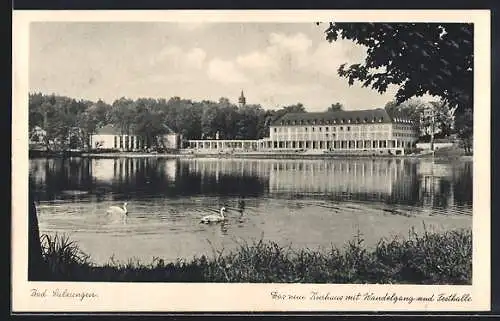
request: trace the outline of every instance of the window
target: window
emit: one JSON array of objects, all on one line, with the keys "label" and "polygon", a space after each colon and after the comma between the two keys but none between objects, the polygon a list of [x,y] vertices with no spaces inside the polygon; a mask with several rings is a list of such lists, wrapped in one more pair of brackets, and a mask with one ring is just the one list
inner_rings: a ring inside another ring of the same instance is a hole
[{"label": "window", "polygon": [[340,130],[341,131],[343,131],[343,127],[341,125]]},{"label": "window", "polygon": [[347,126],[347,131],[350,131],[351,127],[350,129],[350,126]]},{"label": "window", "polygon": [[117,136],[114,136],[114,148],[117,148]]},{"label": "window", "polygon": [[325,131],[328,132],[329,131],[329,127],[325,127]]},{"label": "window", "polygon": [[322,131],[322,127],[319,127],[319,131],[321,132]]},{"label": "window", "polygon": [[119,141],[120,148],[123,148],[123,138],[124,137],[120,136]]},{"label": "window", "polygon": [[312,130],[312,132],[315,132],[315,127],[313,125]]},{"label": "window", "polygon": [[304,131],[307,132],[308,132],[308,128],[306,127],[304,127]]},{"label": "window", "polygon": [[276,133],[277,132],[277,128],[274,128],[274,132]]}]

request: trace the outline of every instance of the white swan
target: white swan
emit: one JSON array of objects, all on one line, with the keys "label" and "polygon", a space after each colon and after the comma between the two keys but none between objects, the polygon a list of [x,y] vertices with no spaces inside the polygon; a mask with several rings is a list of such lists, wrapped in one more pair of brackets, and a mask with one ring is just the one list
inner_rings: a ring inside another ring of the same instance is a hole
[{"label": "white swan", "polygon": [[224,221],[225,219],[224,212],[226,211],[226,207],[222,207],[219,214],[214,214],[208,215],[203,217],[200,222],[202,223],[219,222]]},{"label": "white swan", "polygon": [[123,205],[123,207],[116,206],[112,206],[108,208],[107,212],[108,214],[123,215],[127,215],[128,212],[126,206],[127,206],[127,202],[126,201]]}]

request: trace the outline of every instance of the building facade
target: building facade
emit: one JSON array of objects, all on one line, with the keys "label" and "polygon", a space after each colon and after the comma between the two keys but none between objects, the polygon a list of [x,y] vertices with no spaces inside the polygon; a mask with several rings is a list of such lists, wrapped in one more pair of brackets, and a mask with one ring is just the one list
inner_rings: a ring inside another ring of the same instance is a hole
[{"label": "building facade", "polygon": [[408,119],[390,116],[383,108],[369,110],[326,112],[322,113],[290,113],[285,115],[270,126],[270,134],[266,145],[266,149],[299,149],[336,151],[357,150],[361,151],[378,150],[399,150],[414,147],[419,137],[419,126]]},{"label": "building facade", "polygon": [[109,124],[105,126],[98,129],[95,134],[91,135],[91,140],[90,144],[92,149],[111,149],[123,151],[131,151],[143,149],[145,145],[145,140],[141,136],[133,134],[123,134],[120,129],[113,125]]},{"label": "building facade", "polygon": [[229,149],[237,151],[296,151],[344,153],[363,152],[384,152],[398,154],[402,154],[406,148],[414,148],[419,136],[419,124],[403,117],[391,116],[383,109],[378,109],[351,111],[341,111],[317,113],[288,113],[270,125],[269,137],[263,139],[242,141],[236,140],[189,140],[189,148],[200,149],[204,152],[220,152]]},{"label": "building facade", "polygon": [[[113,125],[109,124],[97,130],[95,134],[91,135],[90,142],[91,149],[109,149],[123,151],[137,151],[145,149],[147,145],[146,139],[139,135],[133,133],[129,134],[123,134],[120,129]],[[178,149],[181,143],[181,139],[179,134],[170,131],[169,133],[159,138],[160,145],[167,149]]]}]

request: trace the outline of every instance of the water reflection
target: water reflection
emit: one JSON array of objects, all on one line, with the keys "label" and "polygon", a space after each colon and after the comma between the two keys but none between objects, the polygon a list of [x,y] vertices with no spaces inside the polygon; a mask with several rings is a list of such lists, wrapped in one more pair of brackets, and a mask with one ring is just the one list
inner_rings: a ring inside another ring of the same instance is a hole
[{"label": "water reflection", "polygon": [[[312,248],[344,245],[358,230],[363,233],[366,244],[376,244],[381,238],[394,234],[405,236],[410,228],[421,228],[423,220],[427,227],[433,226],[444,230],[471,226],[472,202],[472,163],[445,163],[399,159],[262,160],[228,159],[176,159],[142,158],[99,159],[73,158],[69,159],[30,159],[30,185],[38,199],[40,233],[68,233],[96,263],[107,263],[112,255],[121,261],[136,257],[148,263],[155,256],[169,261],[212,253],[214,248],[229,250],[237,246],[234,240],[251,242],[262,237],[287,245]],[[225,224],[200,224],[200,218],[217,210],[224,205],[228,210]],[[129,215],[123,219],[114,220],[106,215],[106,210],[113,205],[121,205],[127,200]]]},{"label": "water reflection", "polygon": [[429,160],[381,159],[281,160],[215,159],[182,159],[136,158],[101,159],[72,158],[68,159],[30,159],[30,184],[40,201],[51,201],[61,199],[73,199],[95,201],[115,201],[133,198],[138,199],[155,197],[180,198],[199,196],[239,197],[238,206],[243,218],[245,203],[240,202],[246,197],[256,198],[267,197],[286,199],[316,198],[338,201],[381,201],[387,203],[433,208],[472,207],[472,162],[448,163]]}]

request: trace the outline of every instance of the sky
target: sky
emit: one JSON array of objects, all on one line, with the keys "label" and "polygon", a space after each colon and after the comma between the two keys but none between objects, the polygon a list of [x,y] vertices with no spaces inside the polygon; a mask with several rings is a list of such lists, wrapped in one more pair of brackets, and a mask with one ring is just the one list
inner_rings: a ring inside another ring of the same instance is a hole
[{"label": "sky", "polygon": [[243,89],[248,104],[260,104],[265,110],[298,103],[302,103],[308,111],[324,111],[332,104],[339,102],[348,110],[382,108],[389,101],[394,99],[396,88],[390,87],[387,93],[381,94],[370,88],[363,88],[358,84],[349,87],[347,79],[337,76],[337,68],[344,63],[362,63],[367,49],[345,40],[330,43],[325,40],[324,27],[311,23],[187,23],[165,22],[33,22],[30,27],[30,41],[29,84],[30,92],[54,93],[78,99],[103,100],[110,103],[121,97],[135,99],[141,97],[168,99],[175,96],[197,101],[216,100],[224,96],[235,103]]}]

